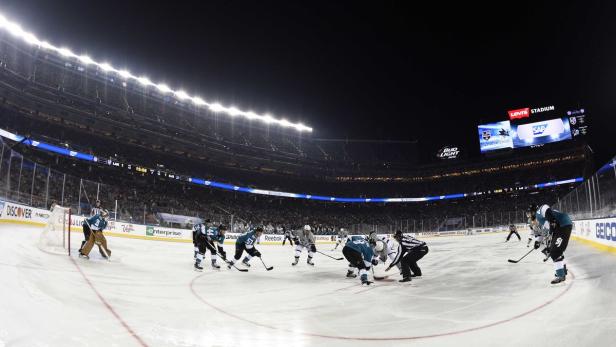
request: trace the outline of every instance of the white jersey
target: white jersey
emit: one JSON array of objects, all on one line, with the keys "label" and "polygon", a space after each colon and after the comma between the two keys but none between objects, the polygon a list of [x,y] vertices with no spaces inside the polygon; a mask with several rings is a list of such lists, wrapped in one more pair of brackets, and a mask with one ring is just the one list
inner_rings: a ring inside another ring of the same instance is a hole
[{"label": "white jersey", "polygon": [[538,242],[541,243],[545,241],[549,233],[549,230],[543,229],[539,224],[532,220],[529,224],[530,229],[531,229],[529,237],[529,240],[533,240]]},{"label": "white jersey", "polygon": [[305,246],[312,245],[310,244],[315,244],[315,237],[311,230],[307,232],[301,230],[297,232],[295,236],[297,240],[298,240],[300,245]]},{"label": "white jersey", "polygon": [[394,243],[391,239],[385,236],[377,236],[375,241],[381,241],[384,243],[384,247],[382,251],[378,252],[376,250],[374,251],[375,255],[381,262],[385,263],[388,257],[392,261],[395,259],[397,248]]}]

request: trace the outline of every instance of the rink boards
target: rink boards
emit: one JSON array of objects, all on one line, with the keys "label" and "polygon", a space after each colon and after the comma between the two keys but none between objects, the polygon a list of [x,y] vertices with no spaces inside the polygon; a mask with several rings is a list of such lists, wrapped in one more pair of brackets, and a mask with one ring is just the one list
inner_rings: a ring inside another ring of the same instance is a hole
[{"label": "rink boards", "polygon": [[[104,231],[106,235],[120,237],[161,241],[178,242],[192,242],[192,231],[188,229],[180,229],[121,222],[109,221],[108,229]],[[596,219],[575,220],[572,235],[573,239],[590,245],[598,249],[616,254],[616,218],[600,218]],[[45,226],[52,213],[47,210],[35,208],[25,205],[8,202],[0,200],[0,223],[6,223]],[[455,231],[441,233],[431,232],[417,233],[417,237],[424,238],[443,236],[462,236],[470,234],[489,233],[503,231],[507,228],[479,228],[479,229]],[[258,242],[264,245],[282,243],[284,235],[272,234],[264,234]],[[71,222],[71,232],[82,232],[82,224],[85,217],[79,216],[73,216]],[[317,243],[322,244],[335,243],[338,238],[334,235],[315,235]],[[241,234],[237,233],[226,233],[226,240],[234,240]],[[525,231],[525,226],[520,226],[518,230]]]}]

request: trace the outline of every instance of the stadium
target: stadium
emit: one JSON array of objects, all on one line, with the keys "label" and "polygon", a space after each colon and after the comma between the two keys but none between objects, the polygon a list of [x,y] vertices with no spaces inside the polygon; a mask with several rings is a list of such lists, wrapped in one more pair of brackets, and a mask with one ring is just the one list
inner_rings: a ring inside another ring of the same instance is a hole
[{"label": "stadium", "polygon": [[[496,108],[475,111],[492,115],[466,119],[464,125],[437,112],[405,122],[383,114],[358,118],[343,127],[319,128],[329,116],[281,116],[252,101],[244,108],[225,101],[232,97],[205,97],[178,87],[182,82],[160,82],[85,52],[87,41],[74,51],[57,42],[58,36],[28,29],[27,13],[20,24],[0,7],[0,270],[4,277],[0,299],[0,346],[134,346],[371,346],[375,345],[470,346],[557,344],[563,346],[611,346],[616,305],[611,299],[616,281],[616,159],[604,108],[592,98],[530,98],[509,103],[492,98]],[[393,135],[397,128],[422,129],[409,137],[364,136],[382,122]],[[239,82],[236,89],[262,88]],[[272,74],[281,66],[271,63]]]}]

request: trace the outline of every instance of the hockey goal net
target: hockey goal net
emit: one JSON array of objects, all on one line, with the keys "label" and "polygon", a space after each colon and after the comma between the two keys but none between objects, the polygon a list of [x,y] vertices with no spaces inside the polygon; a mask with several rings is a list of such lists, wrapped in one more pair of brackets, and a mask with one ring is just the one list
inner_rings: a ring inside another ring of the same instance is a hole
[{"label": "hockey goal net", "polygon": [[51,209],[51,214],[48,220],[48,223],[40,236],[39,243],[39,248],[44,251],[51,253],[59,254],[70,255],[70,250],[71,240],[70,236],[71,214],[71,209],[57,205],[56,205]]}]

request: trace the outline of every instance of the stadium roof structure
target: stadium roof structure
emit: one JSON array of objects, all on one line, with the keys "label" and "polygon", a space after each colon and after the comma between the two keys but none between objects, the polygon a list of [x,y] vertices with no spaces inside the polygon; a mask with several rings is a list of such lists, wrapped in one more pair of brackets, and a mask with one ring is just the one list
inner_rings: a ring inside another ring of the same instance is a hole
[{"label": "stadium roof structure", "polygon": [[225,106],[217,102],[213,102],[207,101],[198,96],[191,96],[186,91],[173,89],[166,84],[153,82],[148,78],[144,76],[136,76],[124,69],[119,69],[106,62],[97,62],[87,55],[80,55],[65,47],[58,47],[40,39],[30,32],[26,31],[18,24],[8,19],[0,12],[0,28],[30,45],[54,52],[67,59],[74,59],[87,66],[94,66],[106,73],[113,73],[125,80],[132,80],[147,88],[154,88],[163,94],[171,94],[180,101],[191,101],[196,107],[206,107],[212,112],[225,114],[231,117],[242,117],[246,119],[293,129],[299,132],[313,132],[312,128],[301,123],[294,123],[282,118],[277,118],[269,114],[261,114],[251,111],[241,110],[233,106]]}]

